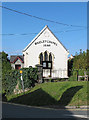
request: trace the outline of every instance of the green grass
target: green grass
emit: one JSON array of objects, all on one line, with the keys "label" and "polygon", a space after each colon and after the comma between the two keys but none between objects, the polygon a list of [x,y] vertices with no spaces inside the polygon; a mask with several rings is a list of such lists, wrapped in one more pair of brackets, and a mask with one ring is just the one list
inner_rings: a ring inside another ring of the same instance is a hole
[{"label": "green grass", "polygon": [[22,93],[18,95],[8,96],[7,97],[9,102],[11,102],[23,104],[35,106],[44,106],[57,105],[62,106],[60,105],[65,106],[69,105],[72,106],[76,106],[87,105],[87,82],[85,81],[73,81],[69,82],[71,81],[68,81],[64,82],[52,82],[40,84],[37,85],[29,91],[24,94]]}]

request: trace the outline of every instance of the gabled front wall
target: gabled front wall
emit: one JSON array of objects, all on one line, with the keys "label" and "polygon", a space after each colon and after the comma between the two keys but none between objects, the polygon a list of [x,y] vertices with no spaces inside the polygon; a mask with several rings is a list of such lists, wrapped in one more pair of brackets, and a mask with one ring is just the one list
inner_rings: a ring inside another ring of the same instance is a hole
[{"label": "gabled front wall", "polygon": [[22,67],[23,69],[24,65],[18,58],[17,61],[15,63],[11,63],[11,64],[12,69],[15,69],[15,65],[19,65],[17,64],[21,65],[21,69]]},{"label": "gabled front wall", "polygon": [[[41,52],[45,52],[47,50],[48,52],[52,52],[54,56],[53,65],[53,70],[59,70],[59,71],[63,70],[61,71],[65,70],[66,72],[65,76],[61,76],[63,77],[67,77],[67,69],[68,67],[67,62],[67,58],[69,53],[67,51],[62,45],[49,30],[50,29],[46,29],[32,44],[32,46],[31,44],[27,50],[23,52],[24,56],[24,67],[28,67],[31,66],[35,67],[36,64],[39,64],[39,56]],[[50,41],[53,43],[47,43],[48,40],[48,42]],[[40,41],[43,42],[45,43],[40,43]],[[49,46],[44,46],[46,45],[51,45]],[[54,77],[56,77],[60,76],[58,75],[56,76]],[[47,40],[46,41],[46,42],[43,41]]]}]

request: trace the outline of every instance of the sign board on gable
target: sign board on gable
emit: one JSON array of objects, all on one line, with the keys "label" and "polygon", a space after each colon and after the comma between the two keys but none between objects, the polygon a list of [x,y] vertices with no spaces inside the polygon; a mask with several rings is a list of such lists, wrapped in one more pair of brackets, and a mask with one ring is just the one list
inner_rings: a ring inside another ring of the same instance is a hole
[{"label": "sign board on gable", "polygon": [[35,42],[35,45],[42,44],[44,45],[42,46],[51,46],[52,43],[53,45],[57,46],[57,43],[49,40],[43,40],[41,41]]}]

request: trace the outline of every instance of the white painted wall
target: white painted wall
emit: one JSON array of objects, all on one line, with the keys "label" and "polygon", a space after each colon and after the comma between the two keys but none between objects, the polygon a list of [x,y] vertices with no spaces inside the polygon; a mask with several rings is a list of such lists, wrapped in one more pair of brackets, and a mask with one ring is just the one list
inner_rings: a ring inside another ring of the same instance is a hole
[{"label": "white painted wall", "polygon": [[13,69],[15,69],[15,65],[17,65],[17,64],[21,65],[21,69],[22,67],[23,69],[24,65],[19,59],[14,63],[11,63],[12,70]]},{"label": "white painted wall", "polygon": [[[48,52],[52,52],[54,55],[53,68],[53,72],[54,70],[57,71],[52,73],[52,77],[65,77],[63,78],[67,77],[67,72],[68,66],[67,61],[69,52],[68,54],[68,52],[62,45],[49,30],[47,26],[46,28],[42,34],[28,47],[28,50],[27,48],[24,52],[23,50],[24,58],[24,67],[28,67],[31,66],[35,67],[36,64],[39,64],[39,55],[41,52],[45,52],[47,50]],[[57,46],[53,44],[50,43],[50,47],[46,46],[47,47],[42,46],[46,43],[43,43],[35,45],[35,42],[43,41],[44,40],[51,41],[56,43],[57,45]],[[47,77],[46,73],[45,76],[46,77]]]}]

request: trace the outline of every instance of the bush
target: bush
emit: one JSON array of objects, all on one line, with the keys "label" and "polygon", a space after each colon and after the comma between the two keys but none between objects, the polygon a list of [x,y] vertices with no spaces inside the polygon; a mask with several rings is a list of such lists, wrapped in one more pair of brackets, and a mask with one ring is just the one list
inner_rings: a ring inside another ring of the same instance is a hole
[{"label": "bush", "polygon": [[83,81],[84,81],[84,77],[81,77],[80,80]]},{"label": "bush", "polygon": [[[3,79],[3,85],[2,83],[3,89],[4,92],[5,90],[6,95],[10,95],[13,94],[14,90],[15,89],[17,84],[18,84],[19,89],[22,89],[22,82],[20,76],[21,78],[20,71],[21,70],[10,70],[12,71],[8,71],[5,75]],[[37,68],[24,68],[22,69],[23,73],[22,74],[24,86],[25,90],[26,88],[30,88],[32,86],[33,87],[35,83],[35,82],[37,79]]]},{"label": "bush", "polygon": [[2,88],[3,86],[3,92],[4,90],[7,95],[12,93],[16,86],[17,85],[18,73],[18,72],[14,70],[12,71],[8,71],[5,75],[3,79]]},{"label": "bush", "polygon": [[35,68],[29,67],[31,68],[26,68],[22,69],[23,73],[22,76],[23,74],[24,87],[26,88],[30,88],[32,86],[33,87],[35,83],[35,82],[37,79],[37,70],[38,72],[37,68]]},{"label": "bush", "polygon": [[72,76],[67,79],[70,81],[77,81],[77,77],[76,76]]},{"label": "bush", "polygon": [[[88,71],[87,73],[88,70],[84,69],[75,69],[77,70],[73,70],[72,74],[73,73],[72,77],[71,75],[68,80],[70,81],[74,81],[72,80],[76,81],[77,80],[77,76],[86,76],[85,75],[84,73],[86,72],[87,75]],[[81,80],[84,80],[84,78],[82,77]]]}]

